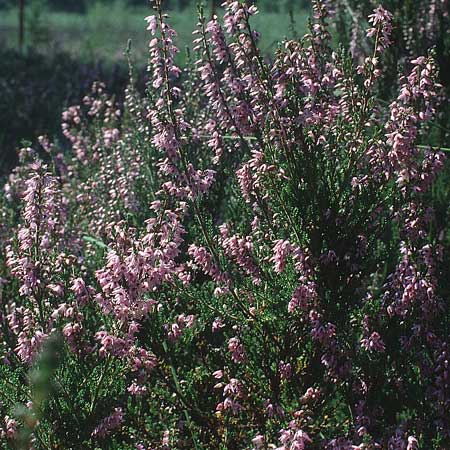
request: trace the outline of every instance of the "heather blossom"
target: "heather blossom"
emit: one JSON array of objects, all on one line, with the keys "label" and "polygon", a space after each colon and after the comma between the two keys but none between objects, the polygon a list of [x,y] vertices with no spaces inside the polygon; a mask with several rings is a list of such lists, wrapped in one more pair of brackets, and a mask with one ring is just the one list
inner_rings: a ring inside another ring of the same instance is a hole
[{"label": "heather blossom", "polygon": [[111,415],[105,417],[95,429],[92,433],[93,438],[105,438],[109,434],[115,429],[118,428],[123,420],[123,413],[121,408],[115,408]]},{"label": "heather blossom", "polygon": [[371,37],[376,36],[376,51],[381,54],[391,43],[390,37],[392,32],[392,14],[380,5],[373,12],[368,19],[369,23],[373,25],[373,28],[370,28],[367,32],[367,36]]},{"label": "heather blossom", "polygon": [[17,421],[12,418],[8,416],[4,416],[4,426],[0,431],[0,436],[5,439],[12,439],[16,435],[17,429]]},{"label": "heather blossom", "polygon": [[277,448],[277,450],[303,450],[308,448],[308,443],[313,443],[307,433],[300,429],[295,421],[290,421],[289,428],[281,430],[279,439],[283,446]]}]

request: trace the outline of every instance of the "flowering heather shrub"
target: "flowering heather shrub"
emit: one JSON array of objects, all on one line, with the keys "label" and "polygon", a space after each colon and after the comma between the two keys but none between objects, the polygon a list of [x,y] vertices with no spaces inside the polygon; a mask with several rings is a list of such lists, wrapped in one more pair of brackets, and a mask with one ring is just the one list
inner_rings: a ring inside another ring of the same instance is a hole
[{"label": "flowering heather shrub", "polygon": [[[382,5],[393,14],[392,21],[392,39],[395,45],[390,46],[381,62],[383,69],[381,81],[378,85],[379,95],[386,100],[398,89],[397,75],[408,61],[432,48],[436,50],[436,62],[440,72],[440,77],[445,89],[445,96],[442,100],[438,121],[440,128],[434,128],[434,132],[430,139],[435,139],[440,142],[449,138],[448,123],[449,111],[448,100],[450,93],[450,44],[447,31],[450,26],[450,2],[446,0],[422,0],[418,1],[387,0]],[[366,18],[379,3],[371,0],[332,0],[328,2],[335,17],[332,23],[340,41],[347,46],[356,60],[362,60],[370,47],[370,42],[367,38],[365,27]]]},{"label": "flowering heather shrub", "polygon": [[257,7],[227,0],[223,18],[206,19],[200,8],[193,62],[182,72],[175,64],[176,34],[157,0],[154,15],[146,18],[150,35],[148,95],[141,99],[130,82],[123,112],[97,83],[82,104],[64,112],[62,128],[73,152],[64,153],[47,138],[41,138],[42,154],[26,148],[21,154],[22,164],[11,173],[2,197],[1,255],[1,436],[3,448],[228,449],[442,449],[450,446],[449,313],[447,302],[448,226],[430,205],[430,194],[445,158],[441,152],[417,143],[426,141],[426,124],[433,121],[441,90],[432,52],[408,60],[395,97],[388,105],[377,98],[383,58],[392,42],[392,14],[379,6],[369,17],[372,48],[357,66],[346,50],[332,51],[326,4],[316,0],[310,33],[299,41],[282,42],[270,65],[258,52],[258,33],[250,26]]},{"label": "flowering heather shrub", "polygon": [[[448,40],[445,35],[445,30],[448,26],[450,18],[450,5],[448,0],[433,0],[413,1],[387,0],[384,5],[393,14],[394,26],[394,38],[397,45],[390,49],[390,53],[396,55],[403,60],[409,56],[433,46],[439,47],[441,63],[445,63],[445,56],[450,49],[448,45]],[[352,49],[358,51],[367,42],[358,43],[359,37],[364,41],[364,31],[361,27],[361,21],[365,22],[366,18],[378,4],[370,0],[328,0],[328,4],[333,13],[337,13],[341,31],[347,34],[350,39]]]}]

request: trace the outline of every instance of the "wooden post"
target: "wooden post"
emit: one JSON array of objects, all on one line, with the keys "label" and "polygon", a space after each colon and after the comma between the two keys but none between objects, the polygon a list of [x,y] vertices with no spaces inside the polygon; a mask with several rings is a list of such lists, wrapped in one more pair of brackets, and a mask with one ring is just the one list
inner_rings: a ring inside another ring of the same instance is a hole
[{"label": "wooden post", "polygon": [[25,13],[24,15],[25,7],[25,0],[19,0],[19,47],[21,51],[23,49],[24,41],[24,25]]}]

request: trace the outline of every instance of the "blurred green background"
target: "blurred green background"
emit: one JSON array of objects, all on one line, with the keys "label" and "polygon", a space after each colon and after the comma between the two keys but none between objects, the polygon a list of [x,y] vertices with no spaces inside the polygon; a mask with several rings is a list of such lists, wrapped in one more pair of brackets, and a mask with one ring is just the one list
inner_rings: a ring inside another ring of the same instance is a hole
[{"label": "blurred green background", "polygon": [[[145,29],[144,17],[150,14],[151,9],[149,0],[25,0],[25,34],[24,45],[47,52],[64,51],[85,62],[96,61],[115,63],[123,60],[123,49],[129,37],[133,40],[136,60],[145,63],[148,38]],[[292,12],[299,33],[304,32],[309,1],[295,0],[261,0],[256,2],[264,14],[260,14],[254,18],[255,27],[262,32],[261,48],[268,52],[276,46],[277,42],[289,33],[290,25],[289,12]],[[171,21],[179,36],[179,46],[181,50],[192,42],[192,32],[196,24],[196,0],[163,0],[164,8],[170,11]],[[18,5],[20,0],[0,0],[0,42],[3,48],[15,48],[18,44]],[[212,9],[214,3],[218,4],[222,1],[204,0],[208,12]]]}]

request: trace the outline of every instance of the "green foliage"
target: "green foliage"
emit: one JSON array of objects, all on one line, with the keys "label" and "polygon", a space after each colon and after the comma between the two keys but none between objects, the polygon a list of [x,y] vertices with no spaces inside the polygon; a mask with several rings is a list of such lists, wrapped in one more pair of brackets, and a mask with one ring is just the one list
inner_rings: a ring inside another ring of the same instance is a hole
[{"label": "green foliage", "polygon": [[48,4],[47,0],[32,0],[26,10],[25,27],[27,34],[26,38],[28,43],[32,43],[32,46],[39,47],[48,45],[50,40],[50,33],[48,25],[45,21],[45,18],[48,13]]}]

